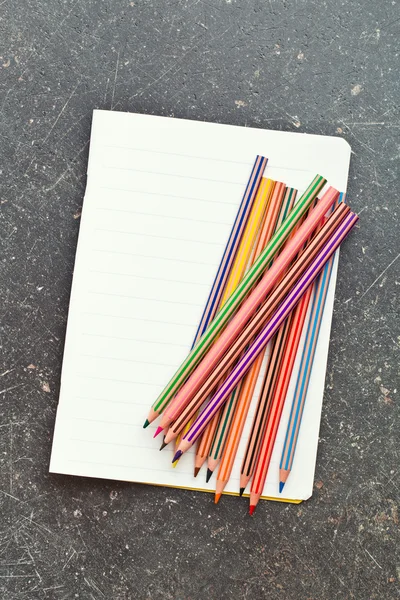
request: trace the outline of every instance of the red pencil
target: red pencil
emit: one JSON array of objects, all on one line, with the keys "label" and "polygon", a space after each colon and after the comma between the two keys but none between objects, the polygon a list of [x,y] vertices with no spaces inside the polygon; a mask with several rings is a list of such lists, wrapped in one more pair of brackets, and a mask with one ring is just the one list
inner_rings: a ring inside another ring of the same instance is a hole
[{"label": "red pencil", "polygon": [[291,377],[300,340],[308,309],[313,287],[309,286],[293,313],[292,319],[289,326],[289,330],[287,342],[282,359],[281,366],[273,396],[260,450],[251,487],[249,512],[252,516],[257,504],[261,496],[264,486],[280,420]]}]

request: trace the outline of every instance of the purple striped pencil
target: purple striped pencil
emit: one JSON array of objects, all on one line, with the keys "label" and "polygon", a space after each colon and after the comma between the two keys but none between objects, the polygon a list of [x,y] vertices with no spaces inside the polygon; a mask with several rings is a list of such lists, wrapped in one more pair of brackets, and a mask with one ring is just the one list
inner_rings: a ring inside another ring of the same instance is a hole
[{"label": "purple striped pencil", "polygon": [[[264,156],[257,155],[233,226],[209,296],[192,345],[192,349],[206,330],[213,319],[219,307],[222,296],[238,248],[262,178],[268,161]],[[164,411],[170,400],[164,402],[157,401],[153,405],[143,426],[145,428],[159,416]]]},{"label": "purple striped pencil", "polygon": [[303,275],[294,286],[246,352],[216,393],[209,402],[182,439],[178,449],[174,457],[173,462],[179,459],[195,442],[210,420],[224,403],[229,395],[246,373],[260,353],[277,330],[299,301],[303,294],[313,282],[321,271],[326,263],[354,226],[358,220],[358,216],[350,212],[335,231]]}]

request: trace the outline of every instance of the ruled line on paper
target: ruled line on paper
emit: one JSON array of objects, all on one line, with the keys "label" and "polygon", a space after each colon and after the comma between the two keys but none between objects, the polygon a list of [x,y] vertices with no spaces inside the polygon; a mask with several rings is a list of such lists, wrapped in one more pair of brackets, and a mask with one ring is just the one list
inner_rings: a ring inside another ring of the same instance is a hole
[{"label": "ruled line on paper", "polygon": [[250,171],[252,166],[251,162],[238,161],[222,158],[206,156],[202,156],[189,154],[169,152],[169,151],[152,150],[144,148],[137,148],[129,146],[107,145],[102,145],[103,148],[111,148],[127,150],[141,152],[145,152],[153,154],[158,154],[171,156],[175,156],[192,159],[199,160],[205,160],[215,162],[221,162],[229,164],[239,164],[248,167]]},{"label": "ruled line on paper", "polygon": [[143,429],[142,424],[136,423],[129,423],[125,421],[121,422],[117,421],[104,420],[100,419],[83,417],[79,416],[69,415],[72,420],[80,421],[84,421],[92,423],[101,423],[109,425],[119,425],[132,428]]},{"label": "ruled line on paper", "polygon": [[107,338],[108,339],[123,340],[142,343],[158,345],[166,345],[169,347],[174,347],[187,348],[187,344],[175,344],[172,342],[166,341],[150,340],[135,338],[119,336],[113,336],[105,334],[98,334],[82,331],[81,334],[82,336],[97,337]]},{"label": "ruled line on paper", "polygon": [[169,367],[173,368],[176,367],[176,363],[161,363],[153,361],[145,361],[134,359],[129,359],[121,357],[104,356],[98,355],[86,354],[80,353],[80,356],[83,357],[98,359],[105,360],[109,360],[121,362],[127,362],[134,363],[137,365],[149,365],[154,366]]},{"label": "ruled line on paper", "polygon": [[86,443],[93,444],[110,445],[112,446],[121,447],[136,448],[140,450],[146,450],[155,452],[159,453],[159,448],[156,446],[146,445],[144,446],[136,444],[128,443],[117,442],[106,440],[95,440],[87,438],[84,439],[75,437],[71,437],[70,440],[76,442]]},{"label": "ruled line on paper", "polygon": [[138,275],[131,273],[125,273],[106,271],[101,270],[89,269],[89,272],[98,274],[107,275],[127,277],[131,277],[136,279],[140,279],[150,281],[161,281],[169,283],[173,283],[189,285],[197,285],[203,287],[209,287],[208,284],[196,281],[179,280],[149,277],[148,276]]},{"label": "ruled line on paper", "polygon": [[192,307],[201,307],[201,304],[185,303],[177,301],[155,298],[151,298],[147,297],[118,294],[107,292],[102,292],[98,291],[88,290],[88,293],[96,295],[100,295],[113,297],[128,298],[140,300],[151,301],[171,304]]},{"label": "ruled line on paper", "polygon": [[[153,154],[158,154],[170,156],[174,156],[196,160],[206,160],[210,162],[220,162],[228,164],[237,164],[246,167],[251,168],[252,164],[251,162],[237,161],[215,157],[193,155],[189,154],[177,153],[167,151],[153,150],[142,148],[137,148],[129,146],[107,145],[102,145],[102,148],[108,148],[142,152],[147,152]],[[273,159],[269,159],[266,170],[271,169],[289,171],[304,172],[311,173],[311,169],[301,169],[297,167],[283,166],[274,164]]]},{"label": "ruled line on paper", "polygon": [[116,378],[103,377],[96,375],[91,375],[80,373],[76,373],[76,376],[85,379],[85,378],[90,379],[102,381],[110,381],[120,383],[130,383],[138,385],[149,386],[157,387],[165,382],[145,382],[134,380],[124,380]]},{"label": "ruled line on paper", "polygon": [[[155,320],[157,319],[147,319],[139,317],[128,316],[120,315],[113,315],[102,313],[91,312],[87,311],[82,312],[83,315],[98,316],[106,318],[126,319],[136,321],[151,323],[165,324],[165,321]],[[184,327],[194,327],[191,323],[168,322],[168,326],[169,325]]]},{"label": "ruled line on paper", "polygon": [[102,252],[110,254],[114,254],[132,256],[144,258],[150,258],[160,260],[178,262],[195,265],[212,266],[217,268],[217,264],[209,262],[202,262],[198,261],[186,260],[180,258],[178,259],[167,257],[161,257],[156,255],[136,253],[117,251],[107,249],[99,248],[91,248],[91,251],[96,252]]},{"label": "ruled line on paper", "polygon": [[127,401],[117,400],[114,398],[96,398],[85,396],[74,396],[75,399],[87,401],[92,401],[96,403],[99,402],[105,402],[114,404],[121,404],[133,407],[134,406],[138,406],[146,408],[148,408],[148,403],[142,403],[138,402],[135,400]]},{"label": "ruled line on paper", "polygon": [[140,173],[144,173],[152,175],[157,175],[165,177],[172,177],[181,178],[187,180],[189,179],[198,181],[230,185],[238,186],[243,187],[243,181],[226,181],[219,179],[215,179],[200,177],[190,176],[186,174],[173,173],[167,172],[161,172],[150,170],[146,170],[129,167],[123,167],[109,166],[104,164],[101,166],[105,169],[110,170],[126,171]]},{"label": "ruled line on paper", "polygon": [[114,186],[100,186],[100,189],[104,189],[109,190],[115,192],[119,192],[119,191],[131,193],[137,193],[143,195],[152,195],[156,196],[173,198],[188,201],[195,201],[207,203],[215,205],[216,204],[226,205],[233,206],[237,206],[237,202],[222,202],[216,199],[210,199],[185,196],[181,196],[177,195],[167,194],[159,192],[152,192],[148,190],[138,190],[130,188],[118,188]]},{"label": "ruled line on paper", "polygon": [[[67,458],[66,460],[70,463],[76,463],[80,465],[89,464],[102,466],[109,467],[114,467],[124,469],[130,469],[134,468],[137,469],[137,467],[133,467],[133,465],[124,465],[117,463],[109,463],[102,461],[97,461],[83,460]],[[165,475],[165,469],[158,469],[153,467],[150,469],[152,473],[161,473]],[[180,475],[189,476],[193,475],[193,471],[179,470]],[[142,467],[141,470],[149,470]]]},{"label": "ruled line on paper", "polygon": [[187,217],[181,217],[173,215],[167,214],[157,213],[141,212],[134,210],[123,209],[119,209],[107,207],[96,206],[96,210],[101,210],[114,213],[116,212],[120,212],[139,215],[144,216],[148,216],[161,217],[164,219],[171,219],[192,222],[208,224],[217,225],[228,225],[231,224],[227,221],[220,221],[202,220],[197,218],[191,219]]},{"label": "ruled line on paper", "polygon": [[110,233],[117,234],[132,235],[142,237],[171,240],[179,242],[192,243],[198,243],[205,246],[211,245],[213,246],[224,247],[224,242],[210,242],[202,240],[197,240],[184,238],[180,238],[168,236],[165,236],[141,233],[141,232],[118,230],[103,228],[97,228],[94,230]]}]

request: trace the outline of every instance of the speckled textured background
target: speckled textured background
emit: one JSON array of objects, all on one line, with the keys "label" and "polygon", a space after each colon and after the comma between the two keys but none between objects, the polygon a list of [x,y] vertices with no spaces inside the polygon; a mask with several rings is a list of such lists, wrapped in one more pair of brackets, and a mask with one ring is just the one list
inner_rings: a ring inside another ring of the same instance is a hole
[{"label": "speckled textured background", "polygon": [[[389,600],[400,597],[399,516],[399,265],[399,235],[394,231],[399,209],[399,57],[400,10],[397,1],[235,0],[184,1],[74,0],[1,0],[0,5],[1,358],[0,379],[0,595],[3,600],[25,599],[140,600],[223,600],[233,598],[283,600]],[[106,108],[293,131],[343,136],[353,147],[348,200],[361,217],[360,226],[345,244],[341,257],[314,495],[311,501],[298,506],[262,502],[254,519],[247,517],[247,502],[227,497],[215,508],[209,495],[129,484],[48,475],[48,467],[57,401],[70,288],[85,179],[92,108]]]}]

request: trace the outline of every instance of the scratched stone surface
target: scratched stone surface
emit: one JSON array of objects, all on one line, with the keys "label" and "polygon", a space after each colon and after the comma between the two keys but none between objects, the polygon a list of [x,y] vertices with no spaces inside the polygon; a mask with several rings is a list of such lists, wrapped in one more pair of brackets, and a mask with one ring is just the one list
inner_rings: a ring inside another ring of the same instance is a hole
[{"label": "scratched stone surface", "polygon": [[[199,600],[252,599],[319,600],[391,600],[399,597],[400,563],[399,550],[399,265],[399,117],[398,48],[400,13],[397,1],[235,0],[151,0],[48,0],[2,0],[0,10],[1,354],[0,383],[0,597],[4,600]],[[84,189],[92,108],[113,109],[283,130],[343,136],[353,148],[348,199],[360,216],[360,226],[342,250],[313,500],[297,506],[262,502],[253,520],[247,516],[247,502],[227,497],[215,508],[209,495],[132,484],[48,475],[48,468],[57,403],[70,288]]]}]

